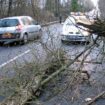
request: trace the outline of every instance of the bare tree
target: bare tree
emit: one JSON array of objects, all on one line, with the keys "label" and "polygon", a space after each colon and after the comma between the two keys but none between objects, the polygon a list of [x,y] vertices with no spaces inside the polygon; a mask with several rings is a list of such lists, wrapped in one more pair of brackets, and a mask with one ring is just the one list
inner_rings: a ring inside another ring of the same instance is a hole
[{"label": "bare tree", "polygon": [[105,19],[105,5],[104,7],[105,3],[105,0],[99,0],[99,4],[98,2],[99,6],[99,7],[101,18]]},{"label": "bare tree", "polygon": [[2,15],[3,5],[3,1],[5,0],[0,0],[0,16]]},{"label": "bare tree", "polygon": [[9,0],[8,3],[9,1],[8,6],[7,16],[10,16],[11,13],[13,0]]},{"label": "bare tree", "polygon": [[94,7],[94,5],[91,0],[80,0],[78,1],[81,7],[82,11],[89,11],[93,9]]}]

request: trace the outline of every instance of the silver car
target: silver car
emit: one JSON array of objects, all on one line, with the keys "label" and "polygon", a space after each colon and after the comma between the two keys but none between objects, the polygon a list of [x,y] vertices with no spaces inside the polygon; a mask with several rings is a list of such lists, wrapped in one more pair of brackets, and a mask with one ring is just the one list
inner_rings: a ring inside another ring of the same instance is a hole
[{"label": "silver car", "polygon": [[8,43],[16,41],[22,42],[24,44],[28,42],[28,40],[34,39],[35,38],[39,36],[41,36],[42,32],[41,26],[37,24],[37,23],[32,17],[28,16],[16,16],[14,17],[9,17],[0,19],[0,42],[3,43]]},{"label": "silver car", "polygon": [[[76,18],[79,19],[82,17],[80,16],[69,16],[65,21],[63,25],[62,33],[61,38],[62,42],[66,41],[73,42],[77,41],[82,42],[90,42],[91,40],[91,35],[90,34],[85,27],[78,25],[77,26],[76,19]],[[84,18],[83,16],[82,18]]]}]

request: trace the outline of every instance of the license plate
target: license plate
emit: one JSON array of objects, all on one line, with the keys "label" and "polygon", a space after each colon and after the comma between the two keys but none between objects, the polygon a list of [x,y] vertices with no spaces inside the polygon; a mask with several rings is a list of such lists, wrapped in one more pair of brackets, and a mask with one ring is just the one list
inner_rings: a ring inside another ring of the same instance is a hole
[{"label": "license plate", "polygon": [[73,40],[77,38],[74,36],[67,36],[67,39],[72,39]]},{"label": "license plate", "polygon": [[81,40],[83,38],[76,36],[68,36],[67,38],[71,40]]},{"label": "license plate", "polygon": [[13,36],[9,33],[6,33],[2,35],[2,38],[11,38]]}]

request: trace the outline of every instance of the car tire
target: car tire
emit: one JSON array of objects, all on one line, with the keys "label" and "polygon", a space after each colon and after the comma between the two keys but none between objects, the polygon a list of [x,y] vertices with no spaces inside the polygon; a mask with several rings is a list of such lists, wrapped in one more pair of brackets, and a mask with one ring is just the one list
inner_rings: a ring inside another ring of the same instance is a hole
[{"label": "car tire", "polygon": [[42,36],[42,32],[43,34],[42,29],[40,29],[39,36],[40,39]]},{"label": "car tire", "polygon": [[42,30],[41,28],[37,36],[37,39],[40,39],[42,36]]},{"label": "car tire", "polygon": [[63,44],[70,43],[68,41],[64,40],[61,39],[61,43]]},{"label": "car tire", "polygon": [[64,43],[65,41],[61,39],[61,42]]},{"label": "car tire", "polygon": [[0,42],[0,46],[3,46],[4,42]]},{"label": "car tire", "polygon": [[29,35],[25,34],[24,33],[22,41],[19,43],[22,45],[26,44],[27,42],[28,44],[28,36]]}]

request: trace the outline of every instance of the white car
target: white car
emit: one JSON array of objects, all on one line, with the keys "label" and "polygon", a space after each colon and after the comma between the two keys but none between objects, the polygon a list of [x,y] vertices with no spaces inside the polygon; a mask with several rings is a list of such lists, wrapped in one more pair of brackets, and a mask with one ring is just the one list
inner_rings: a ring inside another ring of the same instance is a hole
[{"label": "white car", "polygon": [[80,18],[84,18],[84,16],[80,17],[82,16],[69,16],[65,21],[63,24],[63,27],[61,36],[61,40],[62,42],[66,41],[73,42],[77,41],[82,42],[90,42],[91,40],[91,36],[89,32],[88,33],[87,28],[83,27],[84,26],[77,25],[76,20],[78,20]]},{"label": "white car", "polygon": [[23,43],[24,44],[28,42],[28,40],[34,39],[35,38],[41,35],[42,33],[41,26],[37,24],[37,23],[32,17],[28,16],[17,16],[13,17],[9,17],[0,19],[0,43],[8,43],[16,41],[19,41]]}]

